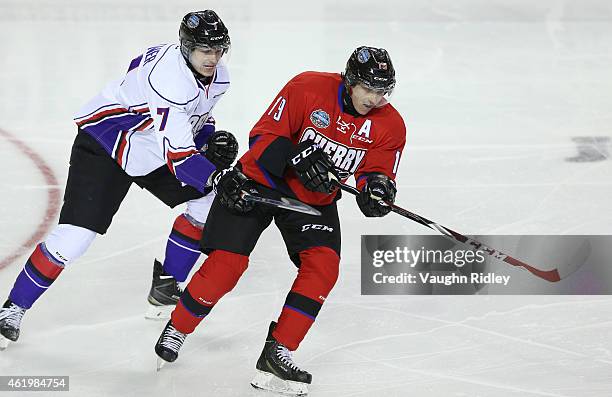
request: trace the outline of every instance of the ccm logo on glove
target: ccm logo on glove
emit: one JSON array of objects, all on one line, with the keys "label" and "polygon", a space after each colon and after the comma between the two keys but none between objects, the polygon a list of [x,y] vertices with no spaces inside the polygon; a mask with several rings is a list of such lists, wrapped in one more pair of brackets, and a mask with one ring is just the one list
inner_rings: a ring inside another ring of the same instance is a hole
[{"label": "ccm logo on glove", "polygon": [[314,143],[308,147],[292,158],[291,161],[292,165],[297,165],[302,159],[306,159],[306,158],[320,148],[319,147],[316,143]]}]

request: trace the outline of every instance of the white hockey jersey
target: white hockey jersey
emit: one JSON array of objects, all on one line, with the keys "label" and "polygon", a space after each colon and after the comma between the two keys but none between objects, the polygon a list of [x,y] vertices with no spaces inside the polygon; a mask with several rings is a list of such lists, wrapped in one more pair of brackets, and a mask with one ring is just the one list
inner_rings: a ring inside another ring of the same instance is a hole
[{"label": "white hockey jersey", "polygon": [[210,84],[205,85],[193,76],[176,43],[151,47],[132,61],[124,78],[112,82],[78,111],[74,119],[79,128],[93,136],[130,176],[145,175],[165,164],[180,181],[204,192],[206,180],[216,167],[197,151],[214,131],[214,120],[211,115],[213,107],[229,87],[229,76],[223,60],[219,62]]}]

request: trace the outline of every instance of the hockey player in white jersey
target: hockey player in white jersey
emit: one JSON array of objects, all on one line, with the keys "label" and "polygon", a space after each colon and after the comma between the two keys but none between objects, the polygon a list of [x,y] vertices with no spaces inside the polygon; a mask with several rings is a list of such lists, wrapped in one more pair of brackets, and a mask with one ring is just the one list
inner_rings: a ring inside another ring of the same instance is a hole
[{"label": "hockey player in white jersey", "polygon": [[234,161],[238,151],[238,144],[233,135],[225,131],[215,131],[212,109],[230,86],[225,57],[230,47],[229,32],[214,10],[188,13],[183,19],[179,31],[180,43],[153,46],[131,61],[125,76],[111,83],[77,112],[75,121],[79,129],[72,148],[69,171],[59,223],[34,250],[17,278],[6,302],[0,312],[0,334],[8,340],[17,341],[23,315],[53,282],[67,266],[83,255],[97,235],[105,233],[132,183],[146,189],[171,208],[187,202],[186,211],[176,219],[167,243],[164,264],[155,261],[153,283],[148,301],[153,305],[161,307],[175,304],[180,294],[178,282],[184,282],[200,254],[198,243],[213,199],[208,178],[217,169],[227,168]]}]

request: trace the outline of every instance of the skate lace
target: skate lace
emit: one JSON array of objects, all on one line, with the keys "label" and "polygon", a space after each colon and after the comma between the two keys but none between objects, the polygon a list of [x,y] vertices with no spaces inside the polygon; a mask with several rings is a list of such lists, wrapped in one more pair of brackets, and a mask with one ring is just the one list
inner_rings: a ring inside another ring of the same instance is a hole
[{"label": "skate lace", "polygon": [[281,361],[283,363],[288,366],[292,369],[298,371],[300,370],[298,366],[293,362],[291,351],[289,350],[284,346],[279,344],[277,347],[277,356]]},{"label": "skate lace", "polygon": [[173,279],[167,279],[160,283],[154,287],[157,291],[159,293],[169,298],[177,298],[181,296],[183,292],[183,289],[176,280],[172,278]]},{"label": "skate lace", "polygon": [[161,345],[175,352],[178,352],[182,345],[186,337],[186,334],[184,334],[175,329],[171,324],[164,332],[164,335],[161,342]]},{"label": "skate lace", "polygon": [[8,308],[3,308],[0,311],[0,320],[3,320],[5,325],[9,326],[13,328],[19,329],[22,318],[25,313],[26,309],[24,309],[12,303]]}]

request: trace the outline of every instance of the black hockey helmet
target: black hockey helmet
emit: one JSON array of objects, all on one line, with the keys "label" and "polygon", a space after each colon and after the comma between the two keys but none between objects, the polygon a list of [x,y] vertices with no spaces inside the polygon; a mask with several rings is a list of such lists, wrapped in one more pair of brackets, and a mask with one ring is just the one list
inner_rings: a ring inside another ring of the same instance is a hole
[{"label": "black hockey helmet", "polygon": [[180,26],[179,33],[181,52],[185,59],[188,61],[192,50],[197,47],[209,47],[215,49],[221,49],[225,52],[229,50],[231,43],[228,30],[217,14],[211,10],[191,12],[184,16]]},{"label": "black hockey helmet", "polygon": [[343,77],[346,85],[351,87],[359,83],[370,89],[381,91],[388,95],[392,92],[396,82],[395,77],[395,71],[392,62],[388,53],[385,49],[366,46],[361,46],[354,50],[347,62],[345,71]]}]

